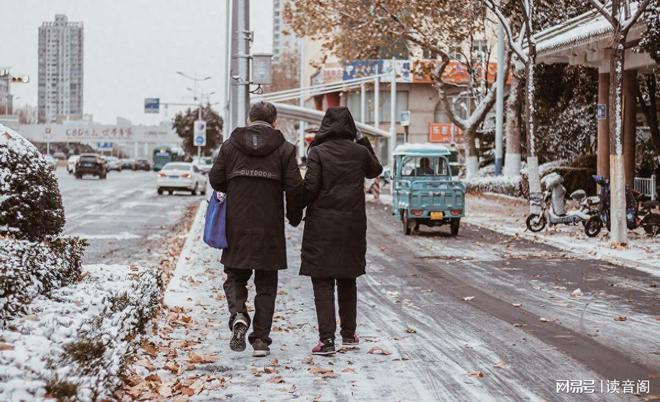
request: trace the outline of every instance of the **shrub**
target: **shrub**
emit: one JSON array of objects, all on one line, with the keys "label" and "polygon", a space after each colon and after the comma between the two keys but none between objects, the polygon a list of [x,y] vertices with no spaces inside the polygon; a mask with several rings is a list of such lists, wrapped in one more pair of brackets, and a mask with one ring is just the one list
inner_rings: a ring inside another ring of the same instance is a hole
[{"label": "shrub", "polygon": [[0,328],[5,321],[20,312],[24,311],[25,306],[34,298],[40,294],[49,292],[54,289],[76,282],[80,277],[82,262],[82,255],[86,242],[77,238],[59,238],[50,242],[32,242],[24,240],[0,239]]},{"label": "shrub", "polygon": [[65,222],[61,196],[58,188],[58,184],[52,170],[36,148],[16,132],[0,125],[0,235],[9,233],[16,238],[36,241],[59,234],[62,230]]},{"label": "shrub", "polygon": [[481,177],[466,179],[464,181],[466,193],[482,193],[489,192],[518,197],[522,196],[520,184],[521,178],[520,176],[511,177],[499,176],[490,176],[486,177]]}]

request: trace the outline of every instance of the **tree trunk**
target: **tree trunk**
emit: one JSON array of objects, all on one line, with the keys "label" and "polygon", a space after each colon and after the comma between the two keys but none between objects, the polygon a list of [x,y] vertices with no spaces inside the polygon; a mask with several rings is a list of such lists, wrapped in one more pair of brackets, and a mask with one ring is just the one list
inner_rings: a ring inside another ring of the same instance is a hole
[{"label": "tree trunk", "polygon": [[[540,175],[538,167],[538,158],[536,154],[536,143],[535,134],[536,130],[535,117],[535,112],[536,108],[535,101],[535,86],[534,73],[536,61],[536,51],[535,46],[532,41],[528,41],[528,60],[526,68],[527,72],[527,78],[526,105],[527,135],[528,152],[527,159],[527,169],[529,184],[529,188],[530,200],[533,195],[540,196],[541,190]],[[530,202],[530,212],[536,213],[537,207],[533,207]]]},{"label": "tree trunk", "polygon": [[476,136],[476,127],[472,126],[466,128],[463,132],[465,149],[466,167],[466,178],[477,177],[479,174],[479,164],[478,153],[475,142]]},{"label": "tree trunk", "polygon": [[611,207],[610,216],[611,222],[610,241],[615,244],[625,244],[627,240],[625,188],[623,148],[623,101],[622,97],[625,47],[625,36],[615,30],[614,45],[610,61],[610,121],[610,159]]},{"label": "tree trunk", "polygon": [[520,175],[521,157],[521,136],[518,116],[520,91],[520,86],[521,82],[519,77],[520,71],[514,70],[512,77],[509,93],[509,97],[507,101],[506,120],[505,134],[506,136],[506,149],[504,171],[504,175],[510,177]]}]

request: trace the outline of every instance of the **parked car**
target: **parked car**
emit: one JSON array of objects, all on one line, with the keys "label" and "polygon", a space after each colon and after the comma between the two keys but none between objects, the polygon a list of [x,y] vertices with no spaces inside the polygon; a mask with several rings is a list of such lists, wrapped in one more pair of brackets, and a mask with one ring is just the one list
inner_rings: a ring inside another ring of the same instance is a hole
[{"label": "parked car", "polygon": [[136,170],[143,170],[150,171],[151,169],[151,165],[149,160],[145,159],[137,159],[135,162]]},{"label": "parked car", "polygon": [[125,158],[120,160],[121,165],[122,169],[125,169],[136,170],[135,160],[133,159],[129,159]]},{"label": "parked car", "polygon": [[92,175],[96,176],[100,179],[106,179],[107,175],[107,169],[105,160],[101,156],[97,154],[82,154],[76,164],[75,169],[75,177],[78,179],[82,179],[86,175]]},{"label": "parked car", "polygon": [[76,164],[78,161],[80,157],[80,155],[74,155],[70,157],[69,158],[67,162],[67,169],[68,173],[72,174],[75,173],[76,168]]},{"label": "parked car", "polygon": [[212,157],[203,157],[199,158],[199,159],[195,157],[193,160],[193,164],[195,164],[200,170],[203,174],[209,174],[207,173],[211,170],[214,161]]},{"label": "parked car", "polygon": [[61,160],[63,161],[67,159],[65,154],[62,152],[55,152],[54,154],[53,152],[53,157],[57,160]]},{"label": "parked car", "polygon": [[54,170],[56,169],[57,165],[57,163],[55,159],[50,155],[44,155],[44,157],[48,165]]},{"label": "parked car", "polygon": [[158,175],[157,182],[157,191],[160,196],[166,191],[171,195],[176,190],[190,191],[192,195],[196,195],[199,191],[202,195],[206,194],[206,190],[207,180],[205,175],[203,175],[197,166],[191,163],[181,162],[170,162],[163,166]]},{"label": "parked car", "polygon": [[121,172],[122,170],[122,165],[120,161],[117,157],[109,156],[105,157],[104,157],[106,161],[107,167],[107,171],[116,171]]}]

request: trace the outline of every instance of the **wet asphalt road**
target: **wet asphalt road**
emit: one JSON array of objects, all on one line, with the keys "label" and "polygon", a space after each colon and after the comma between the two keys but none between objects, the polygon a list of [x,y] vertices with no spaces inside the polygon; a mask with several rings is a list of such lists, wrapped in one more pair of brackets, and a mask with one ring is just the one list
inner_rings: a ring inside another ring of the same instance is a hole
[{"label": "wet asphalt road", "polygon": [[[524,401],[530,392],[550,400],[572,399],[570,395],[555,394],[556,380],[595,380],[597,385],[608,380],[650,380],[652,394],[660,395],[660,299],[657,288],[657,278],[642,272],[596,260],[580,259],[561,250],[463,224],[458,237],[450,237],[448,228],[423,228],[417,236],[405,236],[386,206],[369,203],[368,251],[369,271],[362,281],[361,299],[367,306],[365,315],[368,320],[374,320],[386,331],[399,327],[403,321],[424,335],[408,338],[417,344],[403,347],[405,351],[415,351],[417,358],[438,362],[420,367],[420,376],[441,400],[453,384],[442,365],[448,361],[463,365],[472,359],[475,369],[485,366],[498,377],[484,380],[489,395]],[[573,400],[618,400],[623,394],[601,394],[597,392]],[[506,363],[507,370],[492,370],[486,362],[494,358]],[[387,320],[375,312],[384,308],[391,311]],[[583,292],[581,296],[570,295],[577,287]]]},{"label": "wet asphalt road", "polygon": [[156,195],[156,173],[140,171],[109,172],[106,181],[89,176],[79,181],[60,167],[56,172],[63,200],[66,220],[65,233],[88,239],[90,244],[86,249],[84,260],[85,264],[98,263],[116,264],[133,263],[149,263],[158,262],[157,250],[160,243],[167,235],[171,233],[189,205],[200,201],[202,197],[178,192],[173,195]]}]

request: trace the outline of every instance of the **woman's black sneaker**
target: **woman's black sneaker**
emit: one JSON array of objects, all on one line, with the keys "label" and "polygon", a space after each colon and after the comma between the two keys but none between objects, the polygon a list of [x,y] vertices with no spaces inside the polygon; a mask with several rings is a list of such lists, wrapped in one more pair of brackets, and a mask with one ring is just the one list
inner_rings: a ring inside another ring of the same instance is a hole
[{"label": "woman's black sneaker", "polygon": [[264,357],[269,355],[270,351],[269,347],[267,343],[261,339],[256,339],[252,344],[253,350],[254,348],[253,355],[255,357]]},{"label": "woman's black sneaker", "polygon": [[231,350],[239,352],[246,350],[246,343],[245,338],[248,328],[247,320],[240,314],[238,314],[233,324],[232,335],[230,342],[230,346]]},{"label": "woman's black sneaker", "polygon": [[359,349],[359,338],[357,334],[354,334],[353,337],[347,338],[342,337],[342,347],[346,349]]},{"label": "woman's black sneaker", "polygon": [[312,350],[312,354],[317,355],[323,355],[327,356],[330,355],[334,355],[336,352],[335,348],[334,339],[330,338],[320,341]]}]

